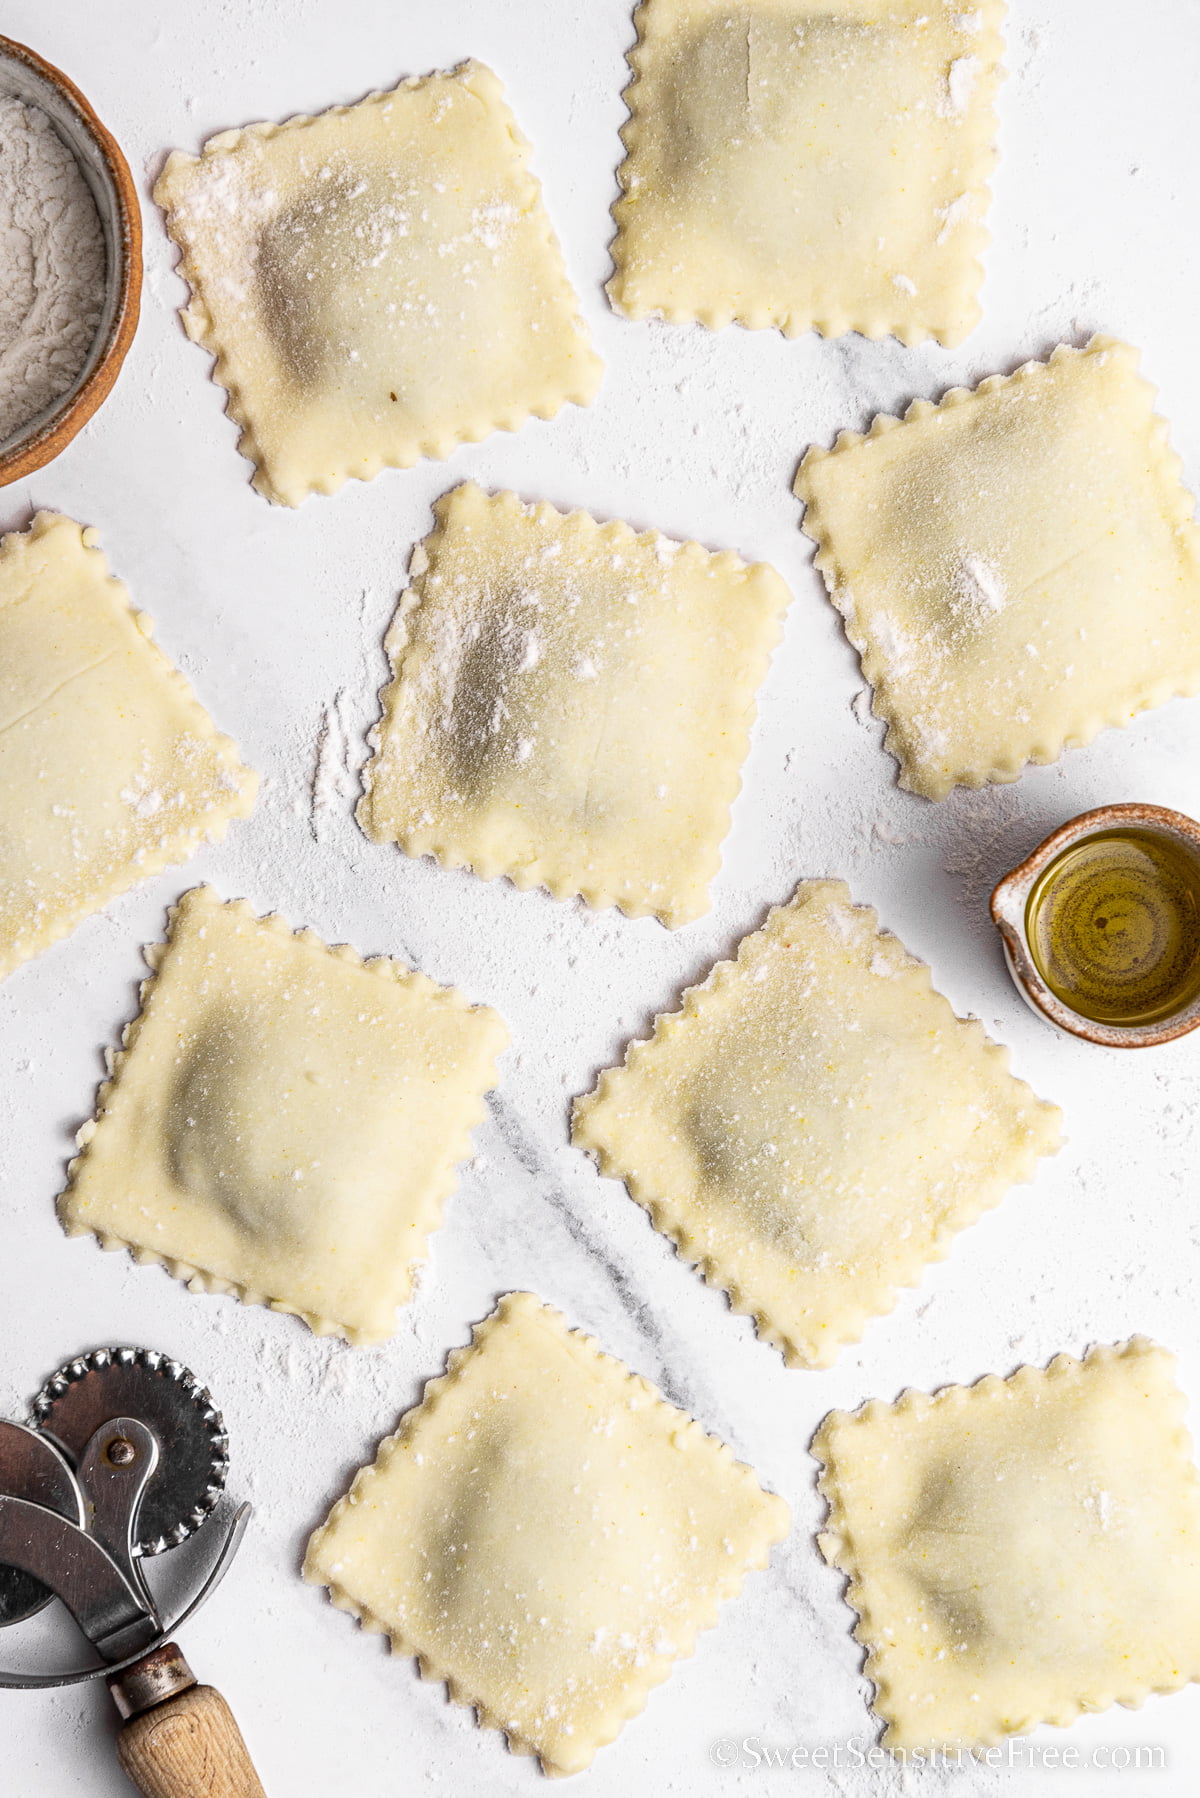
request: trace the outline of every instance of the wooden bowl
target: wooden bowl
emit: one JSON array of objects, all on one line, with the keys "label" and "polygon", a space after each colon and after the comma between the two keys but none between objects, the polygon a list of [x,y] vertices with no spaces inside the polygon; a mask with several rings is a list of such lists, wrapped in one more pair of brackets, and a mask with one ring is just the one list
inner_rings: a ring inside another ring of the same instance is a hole
[{"label": "wooden bowl", "polygon": [[77,160],[97,207],[105,237],[107,268],[105,300],[95,338],[84,366],[71,388],[0,446],[0,485],[7,485],[43,466],[60,453],[95,412],[111,390],[135,332],[139,314],[142,273],[141,215],[136,189],[123,153],[77,87],[59,70],[23,45],[0,35],[0,92],[42,109]]},{"label": "wooden bowl", "polygon": [[1097,1045],[1119,1048],[1151,1047],[1174,1041],[1200,1027],[1200,997],[1182,1005],[1176,1013],[1149,1024],[1120,1025],[1097,1022],[1071,1009],[1051,990],[1041,976],[1030,949],[1025,913],[1032,889],[1045,868],[1065,850],[1099,833],[1134,827],[1172,839],[1200,862],[1200,823],[1179,812],[1146,803],[1114,804],[1088,812],[1066,823],[1042,842],[1023,863],[1005,875],[991,894],[991,917],[1001,935],[1007,967],[1021,996],[1039,1015],[1062,1031]]}]

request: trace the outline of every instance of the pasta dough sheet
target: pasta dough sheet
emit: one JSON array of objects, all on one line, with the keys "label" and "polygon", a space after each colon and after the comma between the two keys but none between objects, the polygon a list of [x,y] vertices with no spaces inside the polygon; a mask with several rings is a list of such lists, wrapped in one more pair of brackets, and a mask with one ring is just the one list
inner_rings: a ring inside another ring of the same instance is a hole
[{"label": "pasta dough sheet", "polygon": [[409,467],[421,456],[445,458],[460,444],[594,398],[603,367],[591,349],[529,161],[529,146],[516,127],[497,78],[483,65],[468,61],[452,72],[434,74],[319,115],[221,133],[197,157],[173,152],[155,189],[193,294],[182,316],[188,332],[217,358],[213,377],[229,392],[229,414],[242,426],[241,449],[256,465],[255,485],[271,500],[295,506],[312,490],[330,494],[350,478],[371,479],[385,466]]},{"label": "pasta dough sheet", "polygon": [[564,516],[548,505],[526,507],[510,492],[491,497],[468,483],[436,502],[437,529],[413,554],[411,579],[386,643],[396,677],[385,693],[359,816],[367,835],[454,866],[466,863],[485,879],[507,874],[521,888],[543,883],[557,898],[580,893],[592,906],[618,905],[628,916],[654,914],[673,927],[705,911],[754,719],[755,700],[790,594],[774,570],[613,522],[601,525],[582,511]]},{"label": "pasta dough sheet", "polygon": [[627,123],[610,297],[625,316],[779,328],[790,336],[809,330],[957,344],[977,323],[988,177],[994,162],[994,98],[1000,76],[1002,0],[740,0],[647,0],[638,10]]},{"label": "pasta dough sheet", "polygon": [[866,1674],[876,1685],[875,1708],[888,1724],[884,1742],[898,1750],[988,1745],[1046,1722],[1063,1725],[1117,1703],[1136,1708],[1150,1692],[1171,1692],[1200,1677],[1200,1487],[1182,1420],[1184,1401],[1173,1380],[1173,1358],[1140,1336],[1121,1346],[1096,1348],[1081,1361],[1061,1354],[1044,1370],[1026,1365],[1005,1381],[990,1375],[973,1387],[951,1386],[931,1396],[907,1390],[894,1406],[875,1401],[854,1414],[831,1412],[813,1440],[830,1517],[821,1544],[828,1560],[849,1576],[848,1601],[860,1615],[855,1634],[867,1649]]},{"label": "pasta dough sheet", "polygon": [[817,562],[874,691],[874,711],[888,723],[886,747],[900,761],[900,785],[934,800],[956,786],[1014,781],[1029,761],[1044,763],[1172,697],[1200,692],[1200,539],[1163,420],[1153,415],[1153,390],[1138,376],[1136,350],[1099,336],[1083,351],[1060,347],[1048,360],[946,395],[939,407],[915,401],[904,418],[878,417],[867,437],[843,432],[832,452],[809,449],[795,483],[807,507],[803,528],[818,544]]},{"label": "pasta dough sheet", "polygon": [[224,1293],[300,1316],[319,1334],[340,1333],[359,1344],[389,1337],[455,1180],[508,1034],[497,1014],[383,957],[365,963],[346,945],[331,949],[310,931],[293,933],[277,915],[259,919],[244,902],[225,904],[209,887],[187,892],[173,911],[168,942],[145,952],[155,975],[142,989],[143,1006],[99,1095],[95,1119],[84,1128],[60,1211],[67,1233],[93,1233],[107,1249],[131,1249],[140,1262],[162,1264],[197,1291]]},{"label": "pasta dough sheet", "polygon": [[680,1012],[658,1018],[652,1039],[630,1045],[624,1066],[602,1072],[594,1093],[575,1102],[573,1141],[596,1157],[602,1173],[621,1179],[663,1232],[795,1366],[828,1367],[844,1343],[858,1340],[868,1319],[891,1310],[899,1287],[916,1285],[928,1263],[946,1256],[954,1236],[1017,1182],[1032,1179],[1038,1158],[1059,1146],[1059,1113],[1008,1071],[1008,1051],[990,1042],[977,1021],[959,1019],[930,985],[930,973],[837,881],[808,881],[698,987],[685,992]]},{"label": "pasta dough sheet", "polygon": [[425,1678],[446,1681],[454,1701],[475,1706],[482,1725],[504,1730],[514,1752],[539,1754],[546,1773],[577,1773],[644,1707],[649,1693],[717,1620],[720,1601],[739,1594],[748,1570],[765,1567],[771,1547],[789,1529],[789,1512],[726,1447],[531,1294],[508,1294],[410,1412],[311,1539],[304,1577],[329,1588],[333,1603],[389,1637],[396,1652],[417,1656]]},{"label": "pasta dough sheet", "polygon": [[118,895],[223,836],[231,819],[250,814],[258,777],[240,763],[234,743],[219,734],[178,671],[151,641],[152,623],[132,607],[126,587],[110,575],[96,533],[61,515],[41,512],[28,530],[0,541],[0,978],[59,939]]}]

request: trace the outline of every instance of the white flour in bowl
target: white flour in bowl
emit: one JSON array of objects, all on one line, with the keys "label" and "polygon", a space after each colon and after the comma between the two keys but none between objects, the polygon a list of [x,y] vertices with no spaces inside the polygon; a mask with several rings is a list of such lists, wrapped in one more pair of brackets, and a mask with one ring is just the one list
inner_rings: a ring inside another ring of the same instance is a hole
[{"label": "white flour in bowl", "polygon": [[0,445],[71,388],[83,369],[96,335],[103,305],[106,264],[105,238],[97,208],[79,165],[42,110],[10,96],[0,94]]}]

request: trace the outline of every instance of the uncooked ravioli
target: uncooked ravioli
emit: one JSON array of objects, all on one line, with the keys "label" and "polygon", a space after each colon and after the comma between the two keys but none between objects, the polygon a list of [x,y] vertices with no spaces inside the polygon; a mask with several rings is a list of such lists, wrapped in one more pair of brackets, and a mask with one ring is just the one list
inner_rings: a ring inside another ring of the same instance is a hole
[{"label": "uncooked ravioli", "polygon": [[628,57],[635,76],[626,94],[629,109],[609,294],[617,310],[630,317],[778,327],[790,335],[809,330],[956,342],[977,322],[986,180],[992,164],[1003,0],[831,0],[647,0],[637,13],[639,41]]},{"label": "uncooked ravioli", "polygon": [[151,621],[133,609],[127,589],[111,575],[94,533],[63,516],[42,512],[26,532],[9,534],[0,543],[0,977],[46,948],[119,894],[223,835],[230,821],[250,813],[258,778],[241,764],[233,742],[219,734],[177,670],[151,640]]},{"label": "uncooked ravioli", "polygon": [[368,1342],[389,1336],[463,1159],[507,1032],[495,1013],[384,958],[365,963],[345,946],[331,949],[310,932],[292,933],[278,917],[257,918],[245,903],[223,904],[210,888],[187,892],[173,912],[168,942],[147,953],[156,972],[92,1121],[84,1130],[59,1211],[69,1234],[94,1233],[109,1247],[130,1247],[141,1261],[160,1261],[198,1290],[225,1292],[301,1315],[317,1330]]},{"label": "uncooked ravioli", "polygon": [[420,455],[446,457],[456,445],[593,398],[601,375],[528,163],[529,153],[490,70],[470,62],[320,115],[221,133],[196,157],[172,153],[155,189],[192,290],[185,325],[218,359],[216,376],[230,393],[229,410],[245,429],[241,446],[257,465],[256,484],[272,499],[295,506],[311,491],[332,492],[348,478],[370,478],[385,466],[410,466]]},{"label": "uncooked ravioli", "polygon": [[874,1400],[852,1415],[836,1410],[825,1419],[811,1446],[824,1467],[820,1483],[831,1509],[821,1544],[827,1558],[847,1576],[877,1713],[887,1722],[884,1743],[907,1754],[995,1743],[1045,1722],[1064,1724],[1117,1703],[1136,1709],[1150,1692],[1170,1692],[1200,1677],[1200,1484],[1182,1424],[1184,1405],[1167,1352],[1138,1336],[1121,1346],[1094,1348],[1082,1361],[1060,1354],[1045,1368],[1024,1366],[1005,1381],[991,1374],[972,1387],[948,1386],[931,1395],[907,1390],[894,1405]]},{"label": "uncooked ravioli", "polygon": [[514,1751],[538,1754],[548,1773],[577,1773],[644,1707],[649,1693],[717,1620],[720,1601],[734,1596],[788,1528],[788,1509],[723,1445],[530,1293],[514,1293],[476,1329],[472,1345],[451,1355],[446,1377],[434,1380],[310,1541],[304,1577],[328,1587],[334,1604],[389,1635],[396,1652],[418,1656],[425,1677],[446,1680],[453,1699],[474,1706],[482,1724],[504,1730]]},{"label": "uncooked ravioli", "polygon": [[990,377],[974,390],[953,389],[937,407],[916,401],[902,421],[881,416],[866,436],[843,432],[832,452],[810,448],[795,481],[805,505],[804,529],[818,544],[817,562],[875,693],[873,710],[888,722],[887,747],[899,761],[901,785],[938,800],[955,787],[1016,780],[1027,762],[1044,763],[1171,697],[1200,692],[1200,534],[1149,385],[1137,374],[1137,351],[1111,338],[1097,337],[1082,351],[1060,346],[1046,363],[1028,363],[1010,377]]},{"label": "uncooked ravioli", "polygon": [[838,881],[807,881],[701,985],[684,993],[681,1011],[657,1019],[652,1039],[631,1044],[623,1066],[602,1072],[594,1092],[575,1102],[573,1141],[596,1156],[602,1172],[619,1178],[681,1250],[796,1365],[826,1367],[844,1343],[858,1339],[867,1320],[892,1308],[898,1286],[915,1284],[928,1263],[947,1254],[953,1236],[1058,1146],[1058,1113],[1008,1072],[1007,1052],[987,1040],[977,1021],[959,1019],[931,986],[929,973]]},{"label": "uncooked ravioli", "polygon": [[755,697],[789,594],[773,569],[577,512],[565,516],[548,505],[524,506],[511,492],[491,497],[467,483],[436,502],[437,529],[413,554],[411,585],[402,600],[386,644],[397,677],[384,695],[358,817],[370,837],[527,886],[543,883],[557,896],[580,893],[593,905],[617,904],[630,915],[654,914],[673,927],[704,911],[753,721]]}]

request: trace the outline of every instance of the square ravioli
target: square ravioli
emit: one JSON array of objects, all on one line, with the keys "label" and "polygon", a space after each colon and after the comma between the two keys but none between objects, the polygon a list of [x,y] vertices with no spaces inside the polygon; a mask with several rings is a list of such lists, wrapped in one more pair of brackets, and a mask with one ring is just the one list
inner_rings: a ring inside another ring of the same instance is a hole
[{"label": "square ravioli", "polygon": [[832,1412],[813,1439],[830,1516],[821,1544],[827,1559],[849,1577],[847,1600],[859,1614],[857,1629],[889,1748],[905,1751],[992,1744],[1045,1723],[1063,1725],[1117,1703],[1136,1709],[1150,1692],[1168,1693],[1200,1677],[1200,1485],[1182,1424],[1184,1400],[1173,1380],[1173,1357],[1137,1336],[1120,1347],[1095,1348],[1081,1361],[1061,1354],[1044,1370],[1025,1365],[1005,1381],[990,1375],[973,1387],[951,1386],[931,1396],[907,1390],[894,1406],[875,1401],[854,1415]]},{"label": "square ravioli", "polygon": [[575,1103],[573,1139],[648,1210],[655,1224],[793,1366],[828,1367],[844,1344],[860,1339],[866,1321],[893,1308],[899,1287],[916,1285],[928,1263],[946,1256],[954,1235],[1017,1183],[1031,1179],[1039,1156],[1059,1147],[1059,1113],[1008,1071],[1008,1051],[989,1041],[977,1020],[958,1018],[931,985],[929,972],[836,880],[811,880],[740,944],[736,961],[717,964],[704,985],[686,991],[680,1012],[658,1018],[652,1039],[631,1044],[623,1066],[603,1072],[593,1093]]},{"label": "square ravioli", "polygon": [[994,97],[1000,74],[1002,0],[755,0],[646,0],[639,10],[623,164],[610,295],[616,309],[628,317],[779,328],[790,336],[809,330],[957,344],[976,324],[995,122]]},{"label": "square ravioli", "polygon": [[505,1731],[513,1752],[538,1755],[547,1774],[577,1773],[644,1708],[649,1692],[718,1620],[719,1603],[740,1593],[747,1571],[766,1566],[770,1549],[789,1529],[790,1513],[724,1445],[530,1293],[514,1293],[475,1330],[472,1346],[450,1355],[446,1377],[434,1380],[311,1540],[304,1574],[371,1630],[387,1633],[396,1652],[418,1657],[425,1678],[445,1681],[454,1701],[475,1707],[481,1724]]},{"label": "square ravioli", "polygon": [[1016,780],[1027,762],[1047,763],[1148,707],[1200,690],[1200,536],[1150,388],[1138,374],[1136,350],[1098,336],[1082,351],[1061,347],[1047,361],[949,393],[937,407],[918,400],[903,419],[877,417],[868,437],[843,432],[832,452],[810,448],[797,475],[796,492],[807,503],[803,529],[819,544],[816,560],[874,693],[874,713],[888,724],[886,747],[900,761],[900,786],[936,800],[955,787]]},{"label": "square ravioli", "polygon": [[0,978],[47,947],[124,891],[224,835],[231,819],[250,814],[258,777],[241,765],[233,742],[218,733],[181,675],[151,640],[152,623],[132,607],[127,589],[110,574],[95,532],[61,515],[39,513],[28,530],[0,540]]},{"label": "square ravioli", "polygon": [[437,530],[413,553],[410,582],[387,640],[396,679],[386,691],[358,817],[369,836],[490,878],[504,874],[520,887],[546,886],[556,898],[579,893],[592,906],[618,905],[629,916],[652,914],[674,927],[705,912],[755,714],[755,697],[791,595],[771,568],[576,512],[564,516],[549,505],[525,506],[510,492],[491,497],[467,483],[436,502]]},{"label": "square ravioli", "polygon": [[314,1331],[365,1343],[390,1337],[456,1177],[508,1035],[498,1015],[384,957],[365,962],[346,945],[330,948],[309,930],[293,933],[278,915],[259,919],[245,902],[224,903],[209,887],[188,891],[172,912],[168,941],[145,951],[154,976],[142,986],[142,1007],[99,1095],[96,1117],[82,1129],[59,1212],[68,1235],[93,1233],[107,1249],[131,1249],[138,1262],[162,1264],[197,1291],[224,1293],[302,1317]]},{"label": "square ravioli", "polygon": [[593,399],[603,367],[591,349],[529,161],[530,154],[490,69],[469,62],[322,114],[221,133],[197,156],[173,152],[155,189],[193,296],[182,314],[187,331],[217,358],[213,377],[229,392],[228,412],[244,430],[239,447],[258,466],[254,484],[271,500],[297,506],[310,491],[332,493],[349,478],[370,479],[386,466],[409,467],[421,456],[446,458],[456,446]]}]

